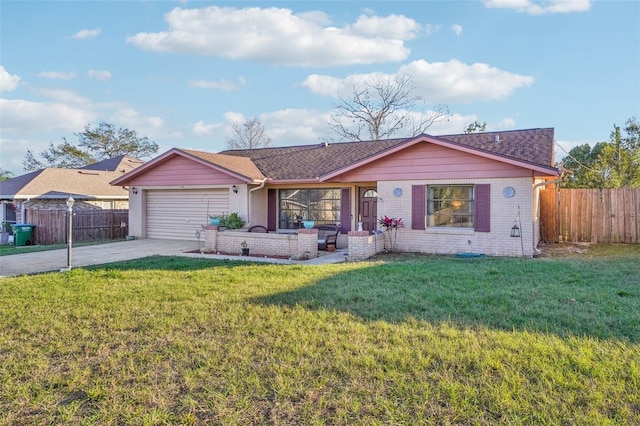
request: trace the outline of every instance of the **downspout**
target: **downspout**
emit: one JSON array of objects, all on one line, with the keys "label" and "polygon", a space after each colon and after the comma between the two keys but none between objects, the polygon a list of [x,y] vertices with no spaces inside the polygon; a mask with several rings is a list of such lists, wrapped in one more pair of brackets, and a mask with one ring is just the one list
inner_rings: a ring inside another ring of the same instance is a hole
[{"label": "downspout", "polygon": [[30,198],[21,202],[21,211],[20,209],[21,215],[21,223],[25,224],[26,223],[25,220],[26,210],[25,206],[29,203],[31,202]]},{"label": "downspout", "polygon": [[251,193],[260,189],[264,188],[266,182],[268,178],[264,178],[260,184],[260,185],[256,187],[249,190],[248,207],[248,226],[251,226],[251,216],[252,210],[251,203],[252,195]]},{"label": "downspout", "polygon": [[[539,187],[559,183],[563,178],[562,173],[561,176],[553,180],[548,181],[544,181],[533,185],[532,188],[534,192]],[[536,214],[539,219],[540,216],[540,200],[539,196],[536,196]],[[533,247],[533,255],[536,256],[540,255],[542,253],[537,247],[537,242],[533,242],[534,246]]]}]

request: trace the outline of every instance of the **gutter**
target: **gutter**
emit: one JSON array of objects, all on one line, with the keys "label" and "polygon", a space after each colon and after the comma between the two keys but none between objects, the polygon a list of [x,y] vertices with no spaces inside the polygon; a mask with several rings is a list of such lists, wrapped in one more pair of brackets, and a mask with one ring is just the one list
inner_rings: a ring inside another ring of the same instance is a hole
[{"label": "gutter", "polygon": [[[548,181],[539,182],[539,183],[533,185],[532,188],[535,192],[535,189],[539,187],[558,183],[559,182],[563,179],[563,174],[561,174],[558,178]],[[536,244],[533,248],[533,254],[534,256],[538,256],[543,253],[537,248],[537,242]],[[538,196],[537,198],[536,209],[537,209],[536,213],[539,218],[540,214],[540,201]]]},{"label": "gutter", "polygon": [[26,204],[30,203],[32,199],[28,198],[27,199],[21,202],[21,223],[25,224],[26,223],[25,221],[26,207],[25,209]]}]

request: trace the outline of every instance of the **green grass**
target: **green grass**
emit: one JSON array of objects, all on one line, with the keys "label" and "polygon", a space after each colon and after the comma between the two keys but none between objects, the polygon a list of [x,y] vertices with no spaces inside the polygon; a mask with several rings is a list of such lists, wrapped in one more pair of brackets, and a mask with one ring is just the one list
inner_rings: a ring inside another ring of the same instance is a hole
[{"label": "green grass", "polygon": [[[16,246],[12,244],[8,244],[0,245],[0,256],[6,256],[10,255],[27,253],[63,249],[67,248],[66,242],[65,244],[38,245],[20,246]],[[73,247],[78,247],[90,245],[105,244],[123,240],[98,240],[96,241],[73,243]]]},{"label": "green grass", "polygon": [[82,270],[3,279],[0,284],[0,423],[13,424],[488,424],[640,424],[640,250],[630,246],[585,259],[459,259],[435,256],[386,256],[367,262],[320,266],[276,265],[168,257],[157,257]]}]

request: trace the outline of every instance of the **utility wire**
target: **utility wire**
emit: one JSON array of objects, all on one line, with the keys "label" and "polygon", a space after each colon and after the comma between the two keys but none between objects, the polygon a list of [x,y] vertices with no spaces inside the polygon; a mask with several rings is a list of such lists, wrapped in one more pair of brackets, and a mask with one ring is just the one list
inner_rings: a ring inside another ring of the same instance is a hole
[{"label": "utility wire", "polygon": [[577,159],[564,149],[561,145],[557,144],[556,143],[556,147],[560,148],[566,155],[572,159],[579,165],[590,171],[597,173],[600,173],[600,171],[594,169],[584,164]]}]

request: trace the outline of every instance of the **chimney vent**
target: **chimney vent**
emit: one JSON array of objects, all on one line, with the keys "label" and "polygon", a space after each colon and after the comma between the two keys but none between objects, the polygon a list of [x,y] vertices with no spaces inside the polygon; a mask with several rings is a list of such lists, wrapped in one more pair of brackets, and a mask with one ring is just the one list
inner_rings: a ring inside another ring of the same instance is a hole
[{"label": "chimney vent", "polygon": [[496,142],[499,142],[500,140],[500,135],[498,134],[496,134],[494,138],[495,143]]}]

